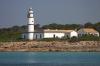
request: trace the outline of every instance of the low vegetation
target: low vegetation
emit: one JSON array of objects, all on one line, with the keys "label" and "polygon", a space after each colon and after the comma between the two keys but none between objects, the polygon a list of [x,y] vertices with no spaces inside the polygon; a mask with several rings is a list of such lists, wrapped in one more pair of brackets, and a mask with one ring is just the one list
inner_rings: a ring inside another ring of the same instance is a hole
[{"label": "low vegetation", "polygon": [[[7,28],[1,28],[0,31],[0,41],[6,42],[9,41],[22,41],[21,37],[20,39],[21,33],[23,33],[27,28],[27,26],[23,25],[25,26],[15,26]],[[53,23],[48,25],[44,25],[40,27],[40,25],[38,24],[35,25],[35,29],[77,29],[77,30],[84,27],[87,28],[92,28],[96,29],[100,34],[100,22],[98,22],[94,24],[93,24],[89,22],[87,23],[83,24],[85,25],[77,24],[68,24],[62,25],[64,24],[59,24]],[[69,42],[80,41],[90,41],[88,40],[94,41],[92,40],[97,41],[99,41],[100,39],[100,37],[93,36],[89,35],[88,36],[86,35],[78,38],[74,37],[72,38],[66,37],[67,36],[60,38],[62,39],[56,38],[42,39],[40,40],[43,41],[56,41],[60,40],[58,41],[62,40],[60,41],[64,40],[64,41],[68,40]]]}]

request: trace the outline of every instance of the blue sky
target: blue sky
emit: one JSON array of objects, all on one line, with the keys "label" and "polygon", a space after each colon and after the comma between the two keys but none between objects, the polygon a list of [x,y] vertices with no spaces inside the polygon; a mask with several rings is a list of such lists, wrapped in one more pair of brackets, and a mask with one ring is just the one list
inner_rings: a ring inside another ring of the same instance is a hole
[{"label": "blue sky", "polygon": [[27,16],[26,18],[28,8],[31,7],[33,8],[34,12],[34,14],[35,22],[40,24],[43,25],[52,23],[67,24],[73,24],[71,23],[78,24],[76,23],[81,24],[83,24],[87,22],[93,22],[91,23],[99,22],[100,20],[100,0],[0,0],[0,27],[5,27],[17,25],[23,25],[27,24]]}]

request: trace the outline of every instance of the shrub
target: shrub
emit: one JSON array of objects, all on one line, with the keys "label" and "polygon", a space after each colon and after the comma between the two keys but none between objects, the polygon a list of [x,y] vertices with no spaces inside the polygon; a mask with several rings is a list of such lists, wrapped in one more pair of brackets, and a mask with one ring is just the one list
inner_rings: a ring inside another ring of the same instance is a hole
[{"label": "shrub", "polygon": [[100,37],[92,35],[86,35],[79,37],[79,40],[84,41],[99,41],[100,39]]},{"label": "shrub", "polygon": [[72,37],[67,41],[72,42],[78,42],[79,41],[78,37],[74,37],[76,36]]},{"label": "shrub", "polygon": [[60,39],[62,40],[66,40],[71,39],[67,36],[64,36]]}]

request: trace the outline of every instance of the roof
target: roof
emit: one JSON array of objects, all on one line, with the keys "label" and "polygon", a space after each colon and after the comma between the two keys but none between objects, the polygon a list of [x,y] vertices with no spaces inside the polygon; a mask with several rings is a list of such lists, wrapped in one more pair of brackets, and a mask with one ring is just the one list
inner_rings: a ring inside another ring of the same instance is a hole
[{"label": "roof", "polygon": [[[38,33],[69,33],[75,30],[62,30],[54,29],[56,30],[52,29],[43,29],[45,30],[41,29],[37,29],[33,32]],[[27,33],[26,31],[25,33]]]},{"label": "roof", "polygon": [[46,30],[42,30],[46,33],[60,33],[58,32],[62,33],[66,33],[74,31],[75,30],[57,30],[59,29],[54,30],[48,29],[44,29]]},{"label": "roof", "polygon": [[83,28],[83,31],[89,33],[98,33],[98,31],[94,30],[96,29],[90,28]]}]

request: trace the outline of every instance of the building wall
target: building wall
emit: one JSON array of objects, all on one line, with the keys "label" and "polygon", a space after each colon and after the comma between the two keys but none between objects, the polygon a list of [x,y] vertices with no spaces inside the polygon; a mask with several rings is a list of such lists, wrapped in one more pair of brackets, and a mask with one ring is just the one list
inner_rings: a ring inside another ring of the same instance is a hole
[{"label": "building wall", "polygon": [[84,32],[84,31],[85,30],[81,29],[79,30],[78,31],[78,36],[82,36],[88,33]]},{"label": "building wall", "polygon": [[82,29],[81,28],[78,32],[78,36],[87,35],[85,34],[90,35],[88,34],[92,35],[99,36],[99,32],[92,33],[94,32],[88,33],[86,32]]},{"label": "building wall", "polygon": [[60,38],[66,35],[64,34],[66,33],[44,33],[44,38],[52,38],[56,37]]},{"label": "building wall", "polygon": [[21,38],[24,39],[28,39],[28,34],[27,33],[23,33],[22,35],[21,33]]},{"label": "building wall", "polygon": [[100,36],[99,33],[95,33],[98,35],[96,36]]},{"label": "building wall", "polygon": [[[70,37],[70,38],[74,36],[76,37],[78,37],[78,35],[76,31],[68,32],[68,33],[43,33],[42,31],[41,33],[32,33],[31,37],[33,36],[34,37],[34,39],[42,39],[42,38],[56,38],[57,36],[58,38],[62,38],[63,36],[67,36]],[[29,33],[24,33],[24,34],[22,34],[22,38],[24,38],[24,39],[28,39],[28,35]],[[33,35],[34,35],[34,36]]]},{"label": "building wall", "polygon": [[72,31],[70,34],[70,37],[78,37],[78,33],[76,31]]},{"label": "building wall", "polygon": [[42,33],[34,33],[34,39],[40,39],[44,38],[44,34]]}]

